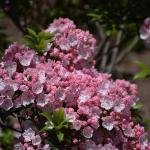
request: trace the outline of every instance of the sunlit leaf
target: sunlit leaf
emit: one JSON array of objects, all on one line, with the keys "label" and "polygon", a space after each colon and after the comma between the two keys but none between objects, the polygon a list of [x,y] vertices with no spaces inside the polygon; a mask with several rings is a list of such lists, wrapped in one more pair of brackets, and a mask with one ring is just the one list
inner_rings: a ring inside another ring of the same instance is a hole
[{"label": "sunlit leaf", "polygon": [[146,78],[150,73],[149,71],[143,71],[138,73],[134,76],[134,80],[142,78]]},{"label": "sunlit leaf", "polygon": [[136,110],[142,109],[144,105],[142,104],[136,104],[131,107]]},{"label": "sunlit leaf", "polygon": [[61,108],[60,109],[54,112],[53,116],[53,120],[56,125],[58,125],[62,122],[63,122],[65,115],[64,114],[64,110],[65,109]]},{"label": "sunlit leaf", "polygon": [[42,54],[45,50],[47,46],[47,44],[52,42],[53,40],[53,36],[54,38],[55,33],[46,32],[42,31],[37,34],[35,31],[29,28],[27,29],[28,33],[28,34],[24,36],[24,40],[23,38],[22,43],[33,49],[34,49],[40,54]]}]

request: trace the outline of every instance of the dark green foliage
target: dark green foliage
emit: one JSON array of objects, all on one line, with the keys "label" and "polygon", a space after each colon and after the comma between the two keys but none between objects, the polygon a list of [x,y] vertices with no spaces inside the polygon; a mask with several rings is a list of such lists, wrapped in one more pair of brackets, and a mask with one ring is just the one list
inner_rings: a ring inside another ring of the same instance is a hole
[{"label": "dark green foliage", "polygon": [[144,19],[150,15],[149,12],[150,1],[148,0],[143,1],[139,0],[91,0],[68,0],[70,1],[62,0],[63,1],[55,0],[51,0],[53,1],[47,0],[10,0],[8,3],[5,1],[0,2],[0,5],[3,10],[14,20],[16,25],[22,30],[25,31],[26,27],[31,26],[29,27],[34,27],[34,29],[40,29],[42,25],[46,25],[55,18],[62,17],[69,17],[69,18],[74,20],[78,25],[82,25],[84,23],[90,26],[90,22],[89,20],[92,16],[95,19],[97,19],[102,23],[107,25],[108,27],[114,25],[118,26],[119,25],[123,23],[127,23],[129,24],[134,23],[138,23],[136,24],[142,23]]},{"label": "dark green foliage", "polygon": [[137,104],[135,105],[131,108],[131,112],[133,120],[136,124],[143,124],[144,122],[144,121],[141,115],[141,108],[144,106],[141,104]]},{"label": "dark green foliage", "polygon": [[0,147],[1,147],[6,150],[11,150],[13,145],[12,146],[13,142],[13,141],[15,137],[12,131],[7,129],[6,130],[0,131]]},{"label": "dark green foliage", "polygon": [[[142,0],[79,0],[33,0],[11,0],[7,1],[0,1],[0,7],[1,11],[8,17],[9,17],[22,33],[25,34],[26,32],[26,28],[31,28],[38,32],[44,27],[45,28],[55,19],[61,17],[65,17],[69,18],[73,20],[77,26],[90,30],[95,36],[97,40],[97,49],[98,53],[95,57],[96,61],[96,68],[101,71],[107,71],[113,73],[113,76],[116,72],[114,66],[123,60],[124,57],[127,53],[136,48],[137,51],[140,46],[140,49],[144,49],[143,43],[136,39],[139,33],[139,29],[145,18],[150,17],[149,7],[150,9],[150,1],[148,0],[140,1]],[[28,37],[28,44],[33,48],[37,48],[40,54],[46,43],[41,40],[41,43],[36,41],[37,42],[30,40],[29,42],[30,37]],[[121,31],[122,33],[119,42],[116,42],[119,36],[118,36]],[[101,37],[100,30],[103,30],[105,36]],[[105,50],[108,43],[110,45],[106,53]],[[6,37],[2,36],[2,41],[6,41]],[[2,53],[5,46],[0,46]],[[141,73],[140,77],[141,76],[145,76],[146,73]],[[102,29],[97,28],[97,23],[101,28]],[[33,46],[33,43],[36,43],[36,46]],[[104,43],[102,42],[104,39]],[[105,60],[106,62],[102,61]]]}]

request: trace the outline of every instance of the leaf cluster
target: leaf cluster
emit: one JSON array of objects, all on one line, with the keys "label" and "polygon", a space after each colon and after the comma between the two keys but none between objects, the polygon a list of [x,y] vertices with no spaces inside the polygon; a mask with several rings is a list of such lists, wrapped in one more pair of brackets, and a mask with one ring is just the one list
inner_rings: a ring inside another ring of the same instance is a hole
[{"label": "leaf cluster", "polygon": [[51,44],[53,40],[54,34],[55,33],[46,32],[42,31],[38,33],[37,33],[33,30],[29,28],[27,29],[28,33],[27,36],[26,34],[23,40],[23,43],[31,48],[36,50],[39,54],[42,54],[45,50],[48,44]]},{"label": "leaf cluster", "polygon": [[59,108],[61,109],[57,110],[52,114],[50,114],[46,112],[41,113],[41,115],[45,117],[47,120],[46,124],[42,129],[41,131],[54,131],[60,143],[61,142],[64,140],[64,136],[63,129],[65,129],[69,127],[69,122],[65,117],[64,109],[63,108]]}]

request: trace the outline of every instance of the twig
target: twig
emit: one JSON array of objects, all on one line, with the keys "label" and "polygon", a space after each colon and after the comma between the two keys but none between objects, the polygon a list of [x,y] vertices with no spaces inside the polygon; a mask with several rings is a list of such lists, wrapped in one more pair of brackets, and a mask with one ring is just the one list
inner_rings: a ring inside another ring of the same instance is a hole
[{"label": "twig", "polygon": [[20,125],[20,127],[23,133],[24,131],[24,130],[19,116],[17,116],[18,121]]},{"label": "twig", "polygon": [[7,126],[3,124],[0,122],[0,127],[3,128],[9,129],[17,132],[21,133],[23,132],[12,127],[7,125]]},{"label": "twig", "polygon": [[42,124],[42,121],[38,111],[37,105],[36,101],[34,101],[35,113],[37,114],[38,122],[41,128]]},{"label": "twig", "polygon": [[123,49],[119,56],[118,57],[115,63],[116,64],[120,62],[126,54],[132,50],[135,46],[139,40],[139,37],[137,36],[135,36],[131,43],[127,48]]},{"label": "twig", "polygon": [[98,31],[97,33],[98,33],[100,39],[99,43],[97,47],[97,51],[96,55],[101,51],[106,38],[107,37],[105,33],[102,28],[98,22],[96,22],[95,25]]},{"label": "twig", "polygon": [[111,42],[110,42],[109,38],[108,38],[103,51],[102,56],[103,56],[102,61],[100,65],[100,68],[103,69],[107,66],[106,65],[108,58],[107,52],[108,52]]},{"label": "twig", "polygon": [[[119,51],[119,46],[117,46],[113,48],[112,51],[113,52],[112,57],[110,63],[109,67],[108,65],[108,70],[106,71],[111,72],[112,68],[115,63],[118,51]],[[115,45],[119,45],[120,44],[123,32],[121,29],[118,33],[116,40]]]}]

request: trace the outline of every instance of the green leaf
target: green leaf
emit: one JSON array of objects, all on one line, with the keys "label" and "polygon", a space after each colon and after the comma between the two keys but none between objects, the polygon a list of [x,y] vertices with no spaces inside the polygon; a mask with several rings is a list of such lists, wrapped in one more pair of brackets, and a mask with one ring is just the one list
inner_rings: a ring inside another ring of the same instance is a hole
[{"label": "green leaf", "polygon": [[35,31],[30,28],[27,28],[28,34],[32,37],[37,38],[37,35]]},{"label": "green leaf", "polygon": [[48,40],[52,38],[54,38],[52,37],[56,34],[55,33],[45,32],[41,31],[38,35],[39,38],[41,39]]},{"label": "green leaf", "polygon": [[88,13],[87,16],[91,17],[95,20],[96,19],[101,19],[101,15],[93,13]]},{"label": "green leaf", "polygon": [[[29,42],[30,45],[29,46],[34,47],[34,44],[38,43],[37,42],[37,38],[33,38],[33,37],[29,35],[25,35],[24,38],[24,40],[25,38],[27,42]],[[27,44],[28,44],[29,43],[27,43]],[[31,43],[32,44],[30,44],[30,43]]]},{"label": "green leaf", "polygon": [[40,131],[49,131],[50,130],[48,126],[44,126]]},{"label": "green leaf", "polygon": [[62,123],[60,122],[63,122],[65,117],[64,113],[64,109],[62,108],[60,108],[60,109],[54,112],[53,117],[53,121],[55,125],[58,125]]},{"label": "green leaf", "polygon": [[60,132],[57,133],[57,137],[60,143],[61,142],[64,140],[64,133]]},{"label": "green leaf", "polygon": [[150,119],[147,119],[143,121],[147,124],[150,124]]},{"label": "green leaf", "polygon": [[64,133],[62,133],[62,129],[68,128],[69,126],[69,122],[65,117],[64,109],[63,108],[59,108],[61,109],[55,111],[55,112],[52,113],[54,114],[49,114],[46,112],[41,113],[41,115],[45,117],[48,121],[47,121],[45,126],[40,130],[43,131],[48,131],[52,130],[56,135],[58,139],[60,142],[63,141],[64,137]]},{"label": "green leaf", "polygon": [[143,63],[139,61],[134,61],[134,65],[135,64],[139,67],[145,69],[149,69],[148,65]]},{"label": "green leaf", "polygon": [[69,127],[69,123],[68,120],[65,120],[63,121],[58,125],[54,128],[57,130],[59,130],[63,128],[68,128]]},{"label": "green leaf", "polygon": [[7,129],[8,130],[3,130],[0,134],[0,145],[5,145],[6,146],[6,150],[7,148],[8,150],[12,148],[12,145],[14,141],[15,137],[12,131]]},{"label": "green leaf", "polygon": [[50,114],[46,112],[44,112],[42,113],[39,114],[43,116],[48,120],[51,120],[52,118],[51,114]]},{"label": "green leaf", "polygon": [[146,78],[150,73],[149,70],[145,70],[147,71],[143,71],[138,73],[134,76],[134,80],[142,78]]},{"label": "green leaf", "polygon": [[146,64],[143,63],[139,61],[135,61],[134,63],[141,68],[143,69],[133,77],[135,78],[133,79],[146,78],[150,73],[150,67]]},{"label": "green leaf", "polygon": [[45,126],[40,130],[42,131],[46,131],[54,129],[54,125],[52,121],[48,121],[46,125],[47,126]]},{"label": "green leaf", "polygon": [[135,110],[137,110],[142,109],[144,105],[142,104],[136,104],[131,107]]},{"label": "green leaf", "polygon": [[28,31],[28,35],[25,35],[23,41],[22,39],[23,44],[24,44],[30,47],[31,48],[35,49],[38,53],[42,54],[47,46],[47,44],[52,42],[53,40],[53,36],[54,38],[55,33],[46,32],[42,31],[37,34],[36,33],[35,31],[29,28],[26,30]]}]

